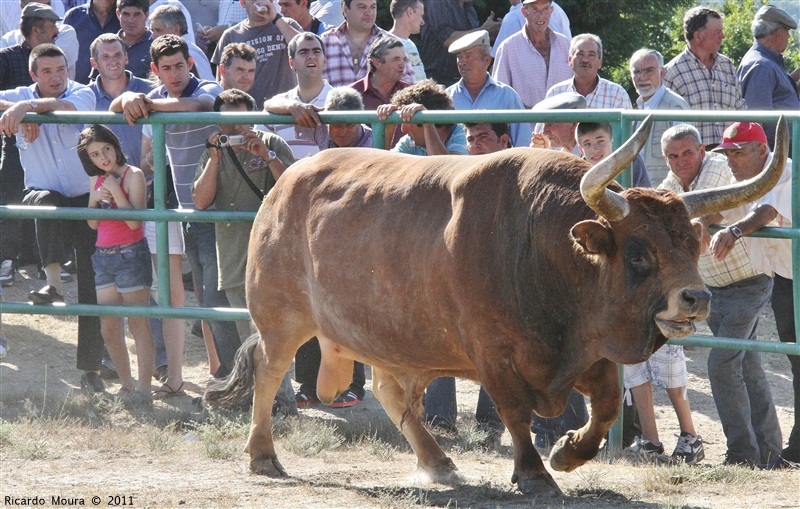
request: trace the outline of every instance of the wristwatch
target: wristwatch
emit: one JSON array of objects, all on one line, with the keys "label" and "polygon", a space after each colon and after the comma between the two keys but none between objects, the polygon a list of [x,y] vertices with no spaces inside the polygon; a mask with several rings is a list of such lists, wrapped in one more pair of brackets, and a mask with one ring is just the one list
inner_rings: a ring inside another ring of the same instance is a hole
[{"label": "wristwatch", "polygon": [[276,158],[277,160],[277,155],[274,151],[270,150],[268,153],[268,156],[267,163],[274,161]]},{"label": "wristwatch", "polygon": [[32,111],[35,111],[37,107],[37,104],[35,100],[33,99],[31,99],[27,101],[28,107],[29,105],[32,109]]},{"label": "wristwatch", "polygon": [[727,229],[732,233],[736,240],[737,240],[743,237],[743,234],[740,228],[736,226],[729,226]]}]

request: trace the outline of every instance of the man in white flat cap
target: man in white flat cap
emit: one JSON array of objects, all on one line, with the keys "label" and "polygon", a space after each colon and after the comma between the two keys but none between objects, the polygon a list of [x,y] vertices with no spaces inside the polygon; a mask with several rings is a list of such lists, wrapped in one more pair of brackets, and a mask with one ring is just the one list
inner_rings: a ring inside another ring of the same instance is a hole
[{"label": "man in white flat cap", "polygon": [[[797,22],[786,12],[772,5],[764,5],[757,12],[751,24],[755,42],[744,56],[737,70],[737,74],[748,109],[763,110],[781,110],[796,111],[800,110],[800,98],[796,81],[786,72],[783,54],[786,50],[791,37],[790,30],[797,30]],[[763,126],[770,146],[774,144],[776,123],[764,123]],[[795,72],[800,75],[800,67]]]},{"label": "man in white flat cap", "polygon": [[[458,70],[461,80],[447,88],[446,92],[451,98],[456,110],[498,110],[502,109],[517,110],[525,109],[523,102],[515,90],[508,85],[494,80],[487,71],[491,61],[491,45],[488,31],[480,30],[466,34],[455,41],[448,48],[449,53],[456,55]],[[512,146],[527,146],[532,132],[529,123],[509,124]]]},{"label": "man in white flat cap", "polygon": [[517,91],[528,109],[544,99],[551,86],[573,77],[573,72],[568,63],[571,39],[548,26],[554,9],[551,0],[523,0],[521,10],[525,23],[523,27],[496,47],[495,61],[492,73],[493,78],[509,85]]}]

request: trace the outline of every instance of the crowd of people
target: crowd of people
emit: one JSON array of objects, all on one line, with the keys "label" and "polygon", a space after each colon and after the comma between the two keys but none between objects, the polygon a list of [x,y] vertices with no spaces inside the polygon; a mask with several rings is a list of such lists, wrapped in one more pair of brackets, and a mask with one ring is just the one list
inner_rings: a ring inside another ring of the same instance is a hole
[{"label": "crowd of people", "polygon": [[[318,111],[374,110],[382,120],[396,111],[403,123],[387,125],[385,149],[420,156],[454,154],[470,157],[515,147],[566,151],[595,164],[612,152],[611,126],[603,123],[544,123],[416,124],[413,115],[423,110],[534,110],[604,108],[655,110],[800,110],[800,68],[788,72],[782,57],[798,21],[772,5],[764,5],[752,18],[753,45],[738,65],[720,53],[725,19],[707,6],[688,9],[682,22],[686,48],[667,64],[659,52],[645,47],[630,56],[630,75],[638,97],[632,102],[624,87],[601,76],[604,43],[593,33],[572,36],[568,16],[551,0],[511,0],[511,10],[502,20],[490,15],[482,24],[470,0],[391,0],[392,27],[377,26],[377,0],[222,0],[216,3],[193,0],[21,0],[2,3],[0,58],[1,204],[129,209],[153,207],[153,128],[135,122],[153,112],[256,111],[293,115],[295,125],[166,125],[165,134],[169,183],[167,205],[180,209],[252,211],[296,160],[333,148],[373,146],[368,125],[322,124]],[[76,276],[79,303],[148,305],[154,286],[152,265],[157,249],[154,223],[105,219],[87,221],[4,219],[0,224],[0,284],[11,287],[20,265],[37,264],[45,285],[27,296],[33,304],[64,302],[63,283]],[[790,241],[746,237],[765,225],[791,226],[791,163],[787,163],[781,182],[770,194],[740,209],[702,218],[698,225],[704,250],[699,269],[714,298],[708,324],[716,336],[754,339],[761,310],[771,301],[781,342],[795,342]],[[687,192],[752,178],[771,161],[776,124],[658,121],[633,166],[633,184]],[[797,410],[800,387],[800,357],[790,356],[796,417],[786,447],[758,352],[714,349],[709,354],[709,379],[727,443],[726,463],[779,469],[800,460],[800,427]],[[128,324],[137,346],[138,378],[132,376],[120,318],[79,317],[77,368],[84,372],[80,384],[88,392],[106,391],[104,379],[119,379],[121,396],[151,400],[183,394],[184,321],[128,318]],[[686,363],[682,347],[668,344],[643,364],[625,367],[626,400],[632,400],[642,424],[630,450],[663,461],[701,462],[704,444],[692,421],[687,394]],[[183,259],[188,258],[194,292],[200,306],[246,308],[245,275],[250,223],[169,223],[171,305],[184,306]],[[298,350],[294,373],[301,388],[295,393],[287,374],[272,410],[290,415],[317,402],[316,382],[323,365],[318,341],[312,340]],[[201,323],[212,378],[228,376],[240,343],[253,332],[249,324],[212,319]],[[426,418],[432,426],[454,429],[457,416],[454,379],[434,379],[426,395]],[[583,397],[575,391],[562,417],[533,420],[537,447],[544,447],[588,419]],[[25,114],[58,111],[109,111],[123,114],[127,124],[92,125],[24,123]],[[665,455],[653,411],[653,385],[667,390],[682,429],[672,456]],[[496,444],[504,428],[487,394],[480,394],[476,418]],[[365,366],[355,362],[351,386],[334,400],[333,407],[354,406],[365,397]],[[0,358],[9,348],[0,328]],[[709,225],[729,225],[711,235]],[[163,384],[152,391],[151,376]]]}]

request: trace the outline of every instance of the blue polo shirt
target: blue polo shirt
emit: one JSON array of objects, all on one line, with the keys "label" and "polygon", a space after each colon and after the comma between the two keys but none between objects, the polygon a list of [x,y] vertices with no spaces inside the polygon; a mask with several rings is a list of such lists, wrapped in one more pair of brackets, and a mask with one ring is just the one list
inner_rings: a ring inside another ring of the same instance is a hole
[{"label": "blue polo shirt", "polygon": [[[450,97],[456,110],[522,110],[526,109],[519,95],[512,87],[496,81],[487,74],[487,81],[474,102],[462,79],[445,90]],[[530,123],[511,123],[508,128],[513,147],[528,147],[531,139],[531,128]],[[497,122],[505,122],[502,118],[498,118]]]},{"label": "blue polo shirt", "polygon": [[[116,135],[119,139],[125,156],[129,164],[136,167],[141,167],[142,125],[138,124],[131,126],[127,124],[109,124],[108,126]],[[102,78],[99,77],[89,85],[96,98],[95,111],[108,111],[111,104],[114,98],[110,97],[105,91],[102,86]],[[148,94],[155,86],[152,82],[138,78],[132,75],[129,71],[125,71],[129,82],[124,92],[132,92]]]},{"label": "blue polo shirt", "polygon": [[[125,45],[128,58],[128,64],[125,68],[129,71],[137,78],[146,79],[151,69],[150,67],[151,61],[150,48],[153,41],[152,33],[148,30],[137,42],[130,46]],[[118,34],[121,39],[122,35],[121,29]]]},{"label": "blue polo shirt", "polygon": [[71,9],[65,15],[64,22],[75,29],[79,44],[79,50],[76,68],[75,81],[84,84],[89,84],[92,68],[90,62],[90,45],[100,35],[104,33],[116,34],[121,28],[118,17],[112,12],[108,17],[105,24],[101,24],[91,7],[91,1]]},{"label": "blue polo shirt", "polygon": [[[800,99],[796,85],[785,69],[783,55],[756,41],[743,57],[737,71],[738,76],[742,89],[742,93],[748,109],[757,110],[783,110],[794,112],[800,110]],[[764,127],[770,146],[774,143],[776,123],[764,123]]]}]

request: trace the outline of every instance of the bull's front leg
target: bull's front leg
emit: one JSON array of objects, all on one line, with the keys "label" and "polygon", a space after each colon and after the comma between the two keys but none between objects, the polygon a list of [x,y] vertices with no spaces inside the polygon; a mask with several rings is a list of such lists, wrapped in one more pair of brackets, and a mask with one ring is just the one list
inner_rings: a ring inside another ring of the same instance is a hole
[{"label": "bull's front leg", "polygon": [[591,416],[587,424],[578,430],[571,430],[553,445],[549,459],[551,468],[557,471],[571,471],[587,462],[597,455],[601,443],[610,427],[618,417],[621,395],[616,364],[605,359],[601,359],[580,376],[575,386],[580,392],[590,397],[591,411]]},{"label": "bull's front leg", "polygon": [[[533,445],[530,428],[532,413],[530,402],[519,396],[528,393],[529,387],[522,378],[509,376],[510,370],[493,372],[485,372],[482,377],[483,387],[491,397],[500,416],[512,439],[514,451],[514,471],[510,482],[516,483],[519,490],[524,493],[545,497],[563,496],[562,492],[546,468],[539,453]],[[494,362],[493,366],[501,366],[503,362]]]}]

